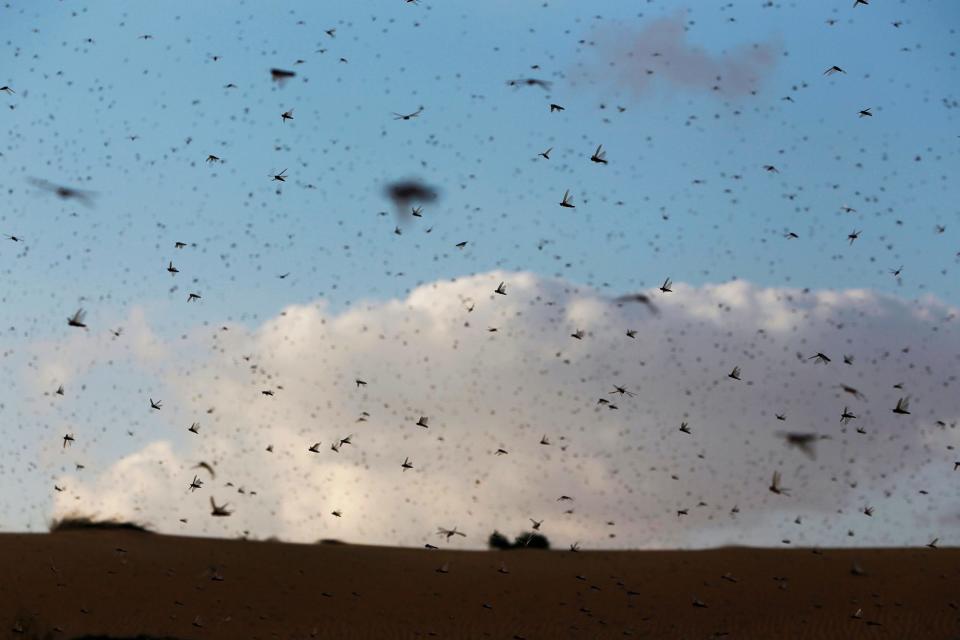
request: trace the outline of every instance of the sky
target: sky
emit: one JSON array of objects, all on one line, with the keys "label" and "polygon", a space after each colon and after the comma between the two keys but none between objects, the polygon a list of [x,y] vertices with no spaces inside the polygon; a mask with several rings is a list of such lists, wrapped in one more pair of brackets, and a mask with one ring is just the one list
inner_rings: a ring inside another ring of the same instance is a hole
[{"label": "sky", "polygon": [[[0,10],[2,113],[0,234],[3,309],[1,413],[7,435],[0,460],[0,526],[6,530],[44,530],[52,518],[71,512],[136,519],[168,533],[418,545],[433,539],[436,526],[459,526],[470,534],[455,544],[478,549],[495,527],[513,535],[543,518],[543,532],[558,546],[630,547],[923,544],[960,535],[955,493],[958,334],[958,164],[956,31],[960,9],[950,0],[792,3],[570,2],[390,2],[372,3],[5,3]],[[418,181],[437,193],[432,201],[395,203],[386,190],[401,181]],[[786,443],[786,432],[816,435],[816,458]],[[230,518],[210,518],[210,496],[235,510]],[[86,330],[65,322],[79,307],[86,311]],[[900,397],[912,400],[909,416],[890,412]],[[791,495],[768,491],[775,470]],[[297,73],[282,84],[271,79],[272,67]],[[78,190],[87,197],[59,197],[55,186]],[[640,292],[651,304],[616,300]],[[575,208],[558,206],[568,190]],[[590,160],[600,144],[606,163]]]}]

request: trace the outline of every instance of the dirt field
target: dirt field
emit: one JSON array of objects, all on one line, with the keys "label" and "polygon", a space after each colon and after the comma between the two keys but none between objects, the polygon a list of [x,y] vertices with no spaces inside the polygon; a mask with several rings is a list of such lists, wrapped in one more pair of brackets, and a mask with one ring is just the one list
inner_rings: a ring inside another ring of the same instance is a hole
[{"label": "dirt field", "polygon": [[234,640],[313,638],[684,638],[831,638],[960,639],[960,549],[781,550],[730,548],[702,551],[635,552],[453,551],[337,545],[310,545],[173,537],[132,532],[92,531],[38,535],[8,534],[0,536],[0,611],[1,637],[71,639],[91,634]]}]

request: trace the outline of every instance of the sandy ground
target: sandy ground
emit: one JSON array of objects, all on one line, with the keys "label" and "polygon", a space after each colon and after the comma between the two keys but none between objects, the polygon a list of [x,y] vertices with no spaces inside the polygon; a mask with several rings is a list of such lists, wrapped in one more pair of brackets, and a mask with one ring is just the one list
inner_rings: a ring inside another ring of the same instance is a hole
[{"label": "sandy ground", "polygon": [[[91,531],[48,534],[3,534],[0,543],[0,637],[70,639],[90,634],[233,640],[312,638],[684,638],[824,638],[960,639],[960,549],[779,550],[730,548],[702,551],[635,552],[449,551],[342,545],[310,545],[173,537],[131,532]],[[854,575],[855,564],[865,575]]]}]

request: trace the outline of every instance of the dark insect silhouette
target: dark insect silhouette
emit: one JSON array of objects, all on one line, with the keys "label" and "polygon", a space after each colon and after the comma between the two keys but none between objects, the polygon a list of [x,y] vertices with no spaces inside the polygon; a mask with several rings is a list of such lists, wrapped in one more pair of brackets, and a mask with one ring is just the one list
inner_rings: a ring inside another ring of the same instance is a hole
[{"label": "dark insect silhouette", "polygon": [[773,474],[769,490],[773,493],[780,495],[789,495],[789,490],[781,486],[781,477],[780,473],[775,471]]},{"label": "dark insect silhouette", "polygon": [[278,85],[282,86],[290,79],[296,76],[296,72],[277,68],[272,68],[270,72],[272,80],[278,83]]},{"label": "dark insect silhouette", "polygon": [[63,200],[75,200],[86,206],[93,207],[93,192],[81,190],[52,183],[45,180],[30,177],[29,181],[35,186],[39,188],[53,193]]},{"label": "dark insect silhouette", "polygon": [[448,542],[450,538],[456,535],[463,537],[466,537],[466,534],[457,530],[457,526],[451,529],[447,529],[442,527],[437,527],[437,535],[444,537]]},{"label": "dark insect silhouette", "polygon": [[602,150],[602,145],[598,145],[597,149],[595,151],[590,158],[591,162],[602,164],[607,164],[608,162],[606,159],[606,152]]},{"label": "dark insect silhouette", "polygon": [[211,509],[211,515],[215,517],[224,517],[229,516],[234,512],[227,510],[228,504],[218,505],[215,502],[213,497],[211,495],[210,499]]},{"label": "dark insect silhouette", "polygon": [[901,398],[897,401],[896,406],[892,411],[894,414],[909,415],[910,414],[909,407],[909,397],[905,398]]},{"label": "dark insect silhouette", "polygon": [[69,326],[74,327],[83,328],[87,328],[87,325],[85,323],[85,318],[86,312],[81,308],[76,311],[75,314],[67,319]]},{"label": "dark insect silhouette", "polygon": [[424,107],[420,105],[416,111],[405,114],[401,114],[394,112],[393,115],[395,120],[410,120],[419,116],[423,111]]},{"label": "dark insect silhouette", "polygon": [[522,78],[520,79],[508,80],[506,84],[509,86],[517,87],[528,86],[535,86],[548,91],[552,83],[551,82],[534,78]]},{"label": "dark insect silhouette", "polygon": [[421,182],[413,180],[408,180],[389,184],[385,188],[385,194],[394,204],[397,216],[402,220],[407,216],[411,206],[417,203],[429,204],[437,200],[438,194],[435,189]]},{"label": "dark insect silhouette", "polygon": [[824,436],[814,433],[803,433],[789,432],[780,434],[786,441],[789,446],[797,448],[811,459],[816,459],[816,454],[815,446],[816,442],[830,436]]}]

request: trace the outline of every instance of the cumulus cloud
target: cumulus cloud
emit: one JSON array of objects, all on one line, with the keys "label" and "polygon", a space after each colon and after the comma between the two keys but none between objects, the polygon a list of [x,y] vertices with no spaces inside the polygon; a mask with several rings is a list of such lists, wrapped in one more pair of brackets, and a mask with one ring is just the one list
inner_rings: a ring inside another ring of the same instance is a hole
[{"label": "cumulus cloud", "polygon": [[[117,337],[112,331],[102,330],[93,333],[71,329],[66,338],[41,340],[32,343],[29,350],[32,357],[24,372],[24,380],[31,392],[50,391],[60,385],[70,386],[86,372],[97,365],[103,355],[117,352],[110,347]],[[124,340],[120,345],[129,353],[130,357],[149,363],[162,364],[165,360],[165,346],[149,325],[145,311],[142,307],[133,306],[117,324],[123,326]]]},{"label": "cumulus cloud", "polygon": [[[151,346],[128,365],[163,378],[165,409],[136,428],[141,444],[91,468],[57,475],[67,491],[57,494],[54,513],[83,511],[147,521],[161,531],[193,534],[275,536],[302,542],[331,537],[360,542],[415,545],[432,539],[436,526],[458,526],[470,536],[457,544],[479,547],[494,528],[513,534],[529,527],[528,518],[544,519],[543,531],[557,545],[580,541],[585,546],[675,547],[726,544],[915,544],[960,533],[950,502],[960,397],[955,388],[960,346],[955,310],[933,299],[908,301],[863,290],[811,291],[762,287],[742,282],[697,287],[676,283],[672,295],[651,291],[660,313],[569,282],[524,273],[494,272],[420,286],[405,299],[361,304],[346,312],[332,314],[323,303],[290,306],[255,329],[203,327],[167,343],[144,327]],[[815,460],[786,444],[782,431],[820,434]],[[94,455],[87,441],[120,436],[80,427],[76,448],[55,455]],[[236,509],[230,518],[209,517],[209,496]],[[768,491],[772,472],[780,471],[789,496]],[[132,423],[119,405],[109,423],[117,431]],[[891,412],[899,397],[911,397],[910,416]],[[216,478],[194,467],[201,459],[215,466]],[[205,481],[200,491],[186,489],[194,473]],[[845,406],[859,417],[845,425],[839,419]],[[832,359],[825,365],[809,358],[820,351]],[[742,369],[742,382],[727,377],[735,365]],[[198,435],[185,431],[191,421],[202,424]],[[420,416],[428,417],[428,429],[415,425]],[[492,292],[503,280],[507,296]],[[352,443],[329,448],[349,435]],[[407,456],[415,468],[400,469]],[[686,421],[692,433],[677,430]]]},{"label": "cumulus cloud", "polygon": [[639,29],[623,24],[604,25],[595,29],[590,38],[595,44],[596,59],[586,63],[572,74],[572,78],[590,82],[609,81],[638,95],[645,95],[658,83],[678,90],[716,92],[724,96],[744,95],[758,89],[775,68],[781,46],[774,42],[744,44],[731,49],[714,53],[689,41],[684,13],[651,20]]}]

